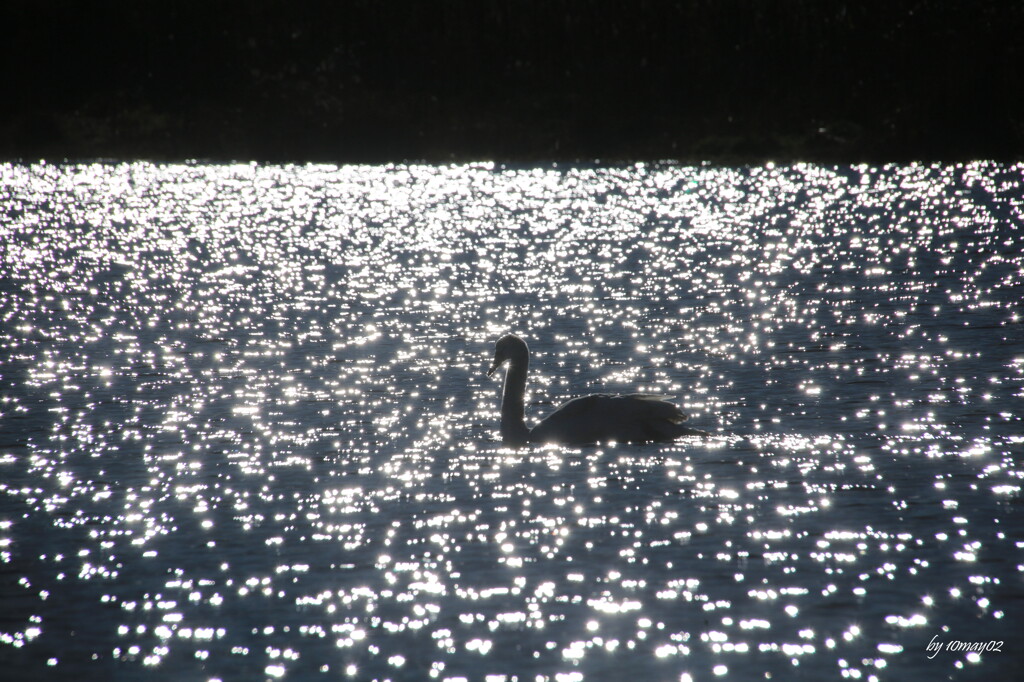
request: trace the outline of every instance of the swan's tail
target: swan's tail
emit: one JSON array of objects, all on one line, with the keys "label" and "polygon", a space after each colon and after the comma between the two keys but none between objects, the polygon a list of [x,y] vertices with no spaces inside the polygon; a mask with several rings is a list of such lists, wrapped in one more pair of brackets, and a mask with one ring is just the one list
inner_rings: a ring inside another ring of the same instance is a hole
[{"label": "swan's tail", "polygon": [[642,401],[643,409],[643,421],[650,440],[664,442],[671,441],[684,436],[697,436],[706,437],[712,435],[708,432],[681,424],[689,418],[676,404],[668,401],[673,397],[651,394],[633,394],[627,397]]}]

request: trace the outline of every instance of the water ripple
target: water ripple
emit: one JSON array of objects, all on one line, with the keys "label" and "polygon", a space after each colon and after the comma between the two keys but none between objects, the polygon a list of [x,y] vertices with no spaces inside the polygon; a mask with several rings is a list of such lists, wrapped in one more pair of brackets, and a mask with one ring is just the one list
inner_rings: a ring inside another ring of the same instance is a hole
[{"label": "water ripple", "polygon": [[[672,166],[588,167],[150,165],[0,165],[0,577],[0,651],[15,679],[134,676],[168,679],[740,679],[776,677],[888,679],[1009,674],[1021,611],[1022,297],[1024,293],[1024,167],[982,163],[952,166],[689,168]],[[527,415],[536,419],[573,394],[601,391],[671,394],[714,439],[663,446],[503,449],[497,436],[498,384],[483,377],[495,338],[512,330],[528,338],[535,353]],[[964,649],[954,642],[1007,641],[1001,652]]]}]

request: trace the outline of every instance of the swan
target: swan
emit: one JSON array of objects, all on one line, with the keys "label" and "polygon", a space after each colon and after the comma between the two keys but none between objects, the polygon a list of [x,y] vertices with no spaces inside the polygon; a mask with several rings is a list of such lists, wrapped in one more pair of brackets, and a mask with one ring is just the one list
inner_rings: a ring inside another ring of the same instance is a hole
[{"label": "swan", "polygon": [[507,362],[508,366],[502,392],[500,430],[503,442],[508,445],[520,445],[528,443],[553,443],[567,445],[580,445],[611,441],[629,443],[668,442],[682,436],[693,435],[708,436],[707,432],[680,425],[687,417],[676,405],[656,395],[642,394],[615,395],[595,394],[568,400],[531,429],[527,428],[524,417],[524,397],[529,360],[528,345],[518,336],[508,334],[499,339],[495,346],[494,361],[487,373],[488,378]]}]

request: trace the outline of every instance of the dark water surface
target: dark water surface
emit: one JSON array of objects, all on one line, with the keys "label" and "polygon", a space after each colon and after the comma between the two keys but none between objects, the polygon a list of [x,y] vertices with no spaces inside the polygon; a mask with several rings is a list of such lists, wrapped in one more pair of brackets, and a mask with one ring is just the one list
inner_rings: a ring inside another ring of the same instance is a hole
[{"label": "dark water surface", "polygon": [[[690,168],[669,166],[609,168],[156,166],[143,164],[0,166],[0,661],[4,679],[305,680],[524,680],[973,679],[1011,675],[1024,657],[1024,526],[1021,509],[1024,445],[1024,167],[983,163],[961,166]],[[494,340],[510,330],[526,337],[533,351],[528,419],[580,393],[646,391],[676,396],[696,425],[717,435],[663,446],[504,449],[497,439],[499,381],[484,378]]]}]

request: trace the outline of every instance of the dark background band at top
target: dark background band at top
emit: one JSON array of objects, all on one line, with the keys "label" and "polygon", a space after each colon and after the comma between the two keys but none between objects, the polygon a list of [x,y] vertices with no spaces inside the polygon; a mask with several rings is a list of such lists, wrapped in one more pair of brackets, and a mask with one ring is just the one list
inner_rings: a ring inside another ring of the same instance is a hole
[{"label": "dark background band at top", "polygon": [[757,0],[603,1],[541,0],[410,2],[355,0],[332,2],[69,2],[53,0],[15,0],[0,6],[5,38],[0,44],[0,158],[8,160],[120,158],[351,162],[500,160],[509,162],[670,160],[739,163],[767,161],[871,162],[1024,158],[1024,114],[1019,104],[1024,68],[1024,4],[1015,2]]}]

